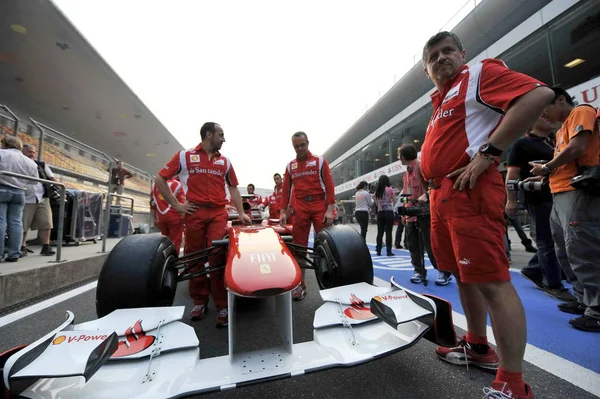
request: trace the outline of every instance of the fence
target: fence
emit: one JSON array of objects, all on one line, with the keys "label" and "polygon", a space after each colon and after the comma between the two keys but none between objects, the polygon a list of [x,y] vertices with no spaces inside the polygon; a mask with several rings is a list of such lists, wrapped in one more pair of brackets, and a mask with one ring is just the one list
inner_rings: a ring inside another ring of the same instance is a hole
[{"label": "fence", "polygon": [[[6,111],[10,116],[0,113],[0,135],[8,134],[9,135],[15,135],[18,130],[19,126],[19,119],[5,104],[0,104],[0,109]],[[8,126],[9,122],[12,126]]]}]

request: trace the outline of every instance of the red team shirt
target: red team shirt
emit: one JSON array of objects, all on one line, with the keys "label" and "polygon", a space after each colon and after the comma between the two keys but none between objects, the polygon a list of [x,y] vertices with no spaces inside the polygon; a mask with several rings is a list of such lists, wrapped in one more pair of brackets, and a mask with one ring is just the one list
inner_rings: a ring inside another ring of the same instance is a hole
[{"label": "red team shirt", "polygon": [[433,114],[428,126],[421,152],[421,171],[426,180],[441,178],[461,167],[466,166],[499,125],[505,113],[513,101],[528,92],[544,84],[537,80],[523,74],[510,70],[502,61],[494,59],[485,59],[470,67],[465,65],[455,76],[444,85],[443,92],[435,91],[432,95]]},{"label": "red team shirt", "polygon": [[[152,184],[151,203],[151,207],[155,210],[159,222],[174,221],[180,220],[181,216],[175,211],[169,203],[162,195],[154,183]],[[167,183],[170,190],[180,203],[184,203],[185,199],[184,191],[180,182],[176,180],[169,180]]]},{"label": "red team shirt", "polygon": [[334,185],[329,166],[326,160],[321,156],[316,156],[308,151],[306,160],[302,161],[295,159],[287,165],[283,182],[282,197],[280,207],[286,210],[290,204],[292,188],[294,191],[294,196],[296,200],[301,200],[307,196],[311,196],[326,195],[327,205],[335,203]]},{"label": "red team shirt", "polygon": [[178,152],[158,174],[168,180],[178,175],[184,192],[188,201],[199,205],[208,204],[220,205],[225,206],[228,202],[227,196],[225,190],[225,186],[234,187],[238,185],[238,181],[234,170],[228,158],[222,155],[217,150],[209,160],[207,153],[200,144],[195,148]]},{"label": "red team shirt", "polygon": [[253,194],[254,196],[255,197],[247,201],[252,205],[256,205],[257,206],[263,204],[264,206],[264,201],[261,195],[257,194]]},{"label": "red team shirt", "polygon": [[275,188],[273,194],[269,195],[266,200],[266,205],[269,206],[269,218],[275,219],[279,218],[279,214],[281,207],[280,205],[282,196],[282,188],[280,187],[279,189]]}]

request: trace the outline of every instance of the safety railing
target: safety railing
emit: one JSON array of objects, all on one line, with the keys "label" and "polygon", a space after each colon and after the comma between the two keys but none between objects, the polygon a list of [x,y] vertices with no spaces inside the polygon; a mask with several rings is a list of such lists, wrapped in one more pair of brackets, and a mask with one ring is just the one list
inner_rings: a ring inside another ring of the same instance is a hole
[{"label": "safety railing", "polygon": [[[107,197],[107,210],[105,214],[104,223],[105,221],[104,228],[104,237],[108,237],[109,232],[110,216],[110,208],[113,198],[121,199],[125,199],[131,201],[131,205],[130,209],[131,215],[133,218],[134,206],[134,198],[122,195],[109,193]],[[122,235],[121,224],[123,219],[121,217],[121,221],[118,226],[117,231],[117,237],[121,239]],[[105,241],[103,241],[102,248],[102,252],[105,252]],[[119,214],[123,214],[120,211],[120,204],[119,207]]]},{"label": "safety railing", "polygon": [[65,260],[61,260],[62,241],[64,222],[65,204],[66,188],[64,184],[50,180],[42,179],[20,174],[7,171],[0,171],[0,174],[13,177],[37,182],[42,183],[52,184],[60,187],[60,196],[59,211],[57,233],[57,241],[56,260],[50,262],[60,262]]},{"label": "safety railing", "polygon": [[[78,149],[86,151],[87,153],[105,161],[109,165],[106,176],[107,191],[105,197],[108,198],[113,189],[112,183],[110,177],[116,164],[112,158],[105,153],[77,140],[70,137],[44,124],[39,122],[32,118],[30,118],[31,122],[39,129],[40,134],[38,148],[38,160],[41,161],[44,155],[44,142],[48,131],[52,133],[51,135],[52,139],[61,142],[65,144],[72,145]],[[105,223],[105,231],[108,222],[109,206],[109,200],[106,201],[103,220]],[[107,234],[103,234],[102,241],[102,252],[105,252],[106,244]],[[68,171],[62,171],[64,172],[68,175]]]}]

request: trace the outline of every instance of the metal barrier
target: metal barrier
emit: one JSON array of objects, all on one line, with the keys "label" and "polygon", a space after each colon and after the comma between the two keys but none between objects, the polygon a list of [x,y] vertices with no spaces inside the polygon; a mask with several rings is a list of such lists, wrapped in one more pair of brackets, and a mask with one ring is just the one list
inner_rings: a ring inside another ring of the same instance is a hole
[{"label": "metal barrier", "polygon": [[[39,122],[32,118],[29,118],[34,125],[39,129],[40,135],[38,149],[38,161],[41,161],[45,153],[44,148],[44,142],[46,135],[50,136],[54,140],[67,144],[107,162],[109,166],[107,170],[103,176],[96,176],[95,180],[108,186],[105,197],[107,199],[113,189],[110,177],[115,164],[114,160],[105,153],[94,148],[86,144],[74,139],[50,127]],[[53,169],[57,169],[57,173],[71,177],[80,175],[75,171],[69,171],[67,165],[61,165],[62,167],[57,167],[54,162],[49,162]],[[102,242],[102,252],[105,252],[107,235],[103,233]],[[52,132],[55,136],[46,134],[46,130]],[[109,209],[107,204],[104,212],[108,213]],[[106,214],[104,218],[105,223],[108,220]]]},{"label": "metal barrier", "polygon": [[38,182],[43,183],[53,184],[60,187],[60,198],[58,222],[57,233],[57,242],[56,261],[49,261],[58,263],[65,260],[61,260],[62,240],[64,222],[65,204],[66,188],[64,184],[57,182],[15,173],[6,171],[0,171],[0,174],[4,175]]},{"label": "metal barrier", "polygon": [[[141,175],[145,176],[150,180],[150,184],[147,191],[146,195],[148,196],[148,204],[149,202],[152,189],[152,185],[154,180],[154,177],[148,173],[137,168],[131,165],[124,163],[122,164],[127,168],[125,169],[130,169],[136,172]],[[153,224],[153,220],[151,211],[149,211],[149,216],[148,214],[149,220],[149,232],[152,228]]]},{"label": "metal barrier", "polygon": [[12,132],[14,136],[18,136],[18,131],[19,123],[20,119],[17,116],[17,115],[12,112],[6,105],[2,104],[0,104],[0,108],[3,109],[8,112],[11,116],[12,117],[9,117],[5,116],[6,119],[12,122],[13,122],[14,127]]},{"label": "metal barrier", "polygon": [[[108,237],[110,218],[110,205],[113,197],[126,199],[131,201],[131,205],[130,210],[133,218],[134,206],[134,198],[116,194],[109,193],[107,198],[106,207],[104,218],[104,231],[103,233],[104,237]],[[118,233],[118,237],[121,238],[121,226],[119,225]],[[103,240],[102,248],[102,252],[105,252],[105,240]]]}]

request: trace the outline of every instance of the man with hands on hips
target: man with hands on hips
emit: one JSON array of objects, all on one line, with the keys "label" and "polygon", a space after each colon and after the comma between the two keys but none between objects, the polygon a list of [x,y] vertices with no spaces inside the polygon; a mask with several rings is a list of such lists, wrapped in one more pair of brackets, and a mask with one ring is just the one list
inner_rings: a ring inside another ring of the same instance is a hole
[{"label": "man with hands on hips", "polygon": [[[225,140],[223,130],[218,123],[208,122],[201,127],[201,143],[195,148],[178,152],[160,172],[155,179],[156,186],[162,195],[176,211],[185,215],[186,236],[184,250],[186,255],[207,248],[213,240],[221,239],[225,236],[228,219],[228,214],[225,207],[228,201],[225,191],[226,184],[232,201],[238,212],[240,221],[246,224],[251,224],[251,219],[244,213],[241,196],[237,187],[238,181],[230,160],[219,152]],[[214,299],[217,310],[216,327],[228,326],[227,294],[224,284],[224,271],[211,272],[210,285],[206,274],[189,280],[189,292],[195,303],[190,315],[190,320],[198,320],[203,318],[206,312],[210,293]],[[167,181],[178,175],[186,196],[185,202],[180,203],[170,190]],[[209,265],[214,266],[225,264],[225,255],[222,251],[208,257]],[[205,266],[203,260],[199,260],[190,271],[202,270]]]}]

